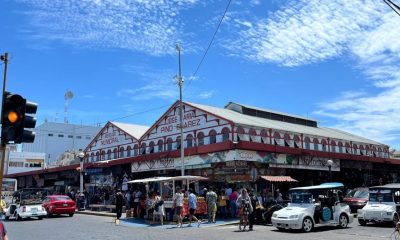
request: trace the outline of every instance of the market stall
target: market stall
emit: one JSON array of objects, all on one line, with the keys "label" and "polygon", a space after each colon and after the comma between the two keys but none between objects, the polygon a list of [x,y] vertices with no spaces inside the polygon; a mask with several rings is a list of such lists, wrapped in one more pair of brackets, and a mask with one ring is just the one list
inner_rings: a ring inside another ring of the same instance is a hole
[{"label": "market stall", "polygon": [[[188,188],[191,184],[200,181],[204,181],[209,179],[204,177],[199,176],[195,176],[187,175],[188,176],[166,177],[156,177],[143,179],[139,179],[133,180],[128,182],[128,184],[146,184],[146,202],[150,203],[146,205],[151,205],[151,200],[149,194],[149,183],[155,183],[159,185],[158,188],[161,196],[162,196],[164,203],[164,207],[167,211],[171,211],[173,207],[173,197],[175,194],[175,186],[178,181],[182,181],[182,186],[186,186]],[[207,214],[206,200],[202,197],[197,197],[197,209],[195,214]],[[182,215],[186,217],[189,213],[188,204],[188,200],[185,196]],[[165,195],[163,191],[165,185],[169,186],[170,183],[172,183],[171,192]],[[147,218],[148,216],[147,212],[146,214]],[[183,190],[189,190],[185,189]]]}]

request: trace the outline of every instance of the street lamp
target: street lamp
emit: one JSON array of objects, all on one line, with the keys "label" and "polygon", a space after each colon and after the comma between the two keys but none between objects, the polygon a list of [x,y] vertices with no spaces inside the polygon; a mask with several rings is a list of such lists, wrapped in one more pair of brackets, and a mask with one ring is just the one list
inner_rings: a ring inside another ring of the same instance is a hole
[{"label": "street lamp", "polygon": [[331,169],[334,163],[333,160],[329,159],[328,161],[327,159],[327,165],[329,170],[329,174],[330,182],[332,182],[332,174]]},{"label": "street lamp", "polygon": [[84,152],[80,152],[79,151],[78,156],[80,160],[80,193],[83,193],[83,161],[85,154]]}]

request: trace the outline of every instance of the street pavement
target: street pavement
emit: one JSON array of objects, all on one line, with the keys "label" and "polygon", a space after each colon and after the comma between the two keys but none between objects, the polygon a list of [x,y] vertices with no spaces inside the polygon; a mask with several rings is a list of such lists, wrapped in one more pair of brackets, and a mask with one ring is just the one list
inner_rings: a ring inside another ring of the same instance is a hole
[{"label": "street pavement", "polygon": [[347,240],[364,239],[396,239],[392,235],[394,229],[392,227],[379,225],[370,225],[363,227],[358,225],[357,220],[350,225],[348,229],[339,229],[335,227],[319,227],[310,233],[303,233],[299,231],[290,231],[280,232],[271,226],[265,226],[255,225],[255,231],[249,232],[239,232],[237,225],[202,224],[200,228],[194,227],[190,227],[176,228],[175,226],[167,227],[154,226],[150,227],[142,227],[126,225],[115,225],[113,218],[109,217],[85,215],[76,215],[72,217],[64,216],[40,220],[25,220],[20,222],[12,221],[5,221],[5,225],[7,229],[10,240],[20,240],[25,239],[34,240],[38,239],[55,240],[79,239],[86,240],[103,239],[107,240],[116,239],[164,240],[162,239],[175,240],[200,240],[227,239],[231,240],[269,239],[289,240],[308,239]]}]

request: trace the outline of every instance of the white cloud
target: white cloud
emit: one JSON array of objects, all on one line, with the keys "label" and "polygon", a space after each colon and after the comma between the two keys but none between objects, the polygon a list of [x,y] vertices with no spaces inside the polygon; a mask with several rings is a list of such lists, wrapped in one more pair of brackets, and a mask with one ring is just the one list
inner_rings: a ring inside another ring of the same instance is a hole
[{"label": "white cloud", "polygon": [[125,65],[121,67],[124,71],[131,73],[140,81],[136,81],[134,85],[138,87],[132,88],[126,88],[122,89],[117,92],[117,96],[122,97],[126,97],[134,101],[140,101],[153,99],[155,98],[167,100],[176,100],[179,96],[179,90],[178,85],[176,81],[173,77],[174,73],[168,70],[148,69],[150,68],[143,66]]},{"label": "white cloud", "polygon": [[213,97],[213,96],[215,93],[215,91],[213,90],[208,90],[210,91],[205,91],[200,93],[198,96],[199,98],[203,99],[207,99]]},{"label": "white cloud", "polygon": [[[269,18],[262,18],[252,21],[252,27],[243,26],[238,28],[238,34],[224,43],[226,48],[233,54],[260,63],[274,63],[282,66],[293,67],[306,65],[343,57],[350,57],[355,66],[378,91],[378,93],[369,93],[362,90],[346,92],[336,99],[322,103],[314,113],[333,118],[338,122],[335,126],[339,128],[381,141],[388,141],[400,147],[400,84],[400,73],[399,69],[400,55],[400,31],[397,31],[400,22],[400,18],[382,1],[370,1],[366,0],[352,1],[326,1],[322,4],[316,0],[291,1],[277,11],[269,14]],[[237,28],[238,24],[232,24]]]},{"label": "white cloud", "polygon": [[191,37],[184,34],[182,22],[178,20],[180,12],[197,4],[197,0],[174,0],[170,1],[154,0],[135,0],[131,1],[119,0],[14,0],[27,5],[30,9],[23,13],[29,16],[31,25],[36,29],[34,32],[39,32],[31,37],[48,40],[60,40],[66,43],[81,47],[112,48],[119,48],[142,52],[157,56],[175,53],[175,43],[178,42],[184,43],[190,40],[184,40]]}]

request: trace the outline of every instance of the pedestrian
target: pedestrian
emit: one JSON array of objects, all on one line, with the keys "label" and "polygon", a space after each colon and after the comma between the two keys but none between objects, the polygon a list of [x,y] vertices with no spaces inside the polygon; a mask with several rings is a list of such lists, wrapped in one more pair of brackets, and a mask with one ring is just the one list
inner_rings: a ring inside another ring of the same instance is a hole
[{"label": "pedestrian", "polygon": [[189,195],[188,199],[189,207],[189,225],[188,225],[190,228],[192,221],[192,219],[196,221],[197,221],[197,227],[200,227],[201,221],[194,215],[196,211],[197,207],[197,197],[194,192],[193,189],[189,189]]},{"label": "pedestrian", "polygon": [[125,201],[126,209],[129,210],[130,210],[131,206],[131,200],[132,196],[130,190],[127,190],[125,194]]},{"label": "pedestrian", "polygon": [[134,194],[133,206],[134,208],[134,215],[135,217],[139,217],[140,215],[140,199],[142,195],[142,192],[138,189],[137,188]]},{"label": "pedestrian", "polygon": [[8,240],[7,233],[7,231],[4,224],[3,225],[3,221],[0,221],[0,240]]},{"label": "pedestrian", "polygon": [[[248,223],[248,218],[250,213],[252,213],[253,209],[250,198],[246,189],[244,187],[241,191],[241,193],[237,199],[236,203],[237,203],[238,208],[240,209],[239,213],[240,219],[239,230],[242,230],[244,231]],[[243,229],[242,228],[243,225]]]},{"label": "pedestrian", "polygon": [[175,213],[177,216],[178,223],[178,227],[181,228],[183,227],[182,216],[182,210],[183,206],[184,196],[180,187],[176,187],[176,192],[173,198],[173,205],[175,209]]},{"label": "pedestrian", "polygon": [[123,205],[124,199],[123,195],[120,189],[118,189],[115,197],[116,201],[115,199],[116,205],[116,218],[119,220],[121,218]]},{"label": "pedestrian", "polygon": [[163,220],[165,215],[164,202],[158,192],[155,194],[154,201],[154,205],[153,218],[153,222],[155,222],[155,216],[159,216],[161,224],[162,226],[163,224]]},{"label": "pedestrian", "polygon": [[239,194],[238,194],[237,190],[234,190],[231,194],[229,199],[230,201],[230,209],[231,217],[236,217],[237,213],[237,206],[236,201],[238,197]]},{"label": "pedestrian", "polygon": [[218,208],[219,214],[221,218],[226,218],[227,212],[227,205],[225,193],[225,190],[221,190],[219,193],[218,198]]},{"label": "pedestrian", "polygon": [[252,210],[249,214],[249,231],[253,231],[253,226],[255,221],[256,211],[256,207],[258,203],[258,199],[256,195],[255,195],[253,190],[250,190],[249,197],[250,197],[251,205],[253,208],[253,212]]},{"label": "pedestrian", "polygon": [[216,193],[213,191],[213,187],[209,187],[209,190],[206,195],[207,208],[208,218],[208,222],[211,223],[215,223],[215,217],[217,210],[217,201],[218,197]]}]

